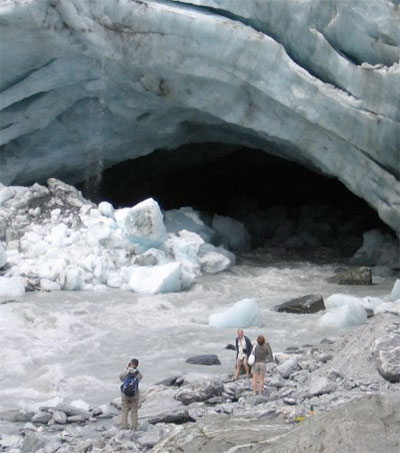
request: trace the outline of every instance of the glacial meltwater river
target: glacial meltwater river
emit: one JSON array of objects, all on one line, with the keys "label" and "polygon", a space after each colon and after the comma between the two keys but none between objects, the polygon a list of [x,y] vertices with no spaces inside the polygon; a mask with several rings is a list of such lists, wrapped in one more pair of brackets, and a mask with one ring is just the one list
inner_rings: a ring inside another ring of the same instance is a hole
[{"label": "glacial meltwater river", "polygon": [[[318,292],[326,297],[334,293],[343,293],[361,296],[383,296],[389,294],[396,277],[374,278],[374,285],[369,287],[343,286],[328,283],[324,280],[333,274],[336,264],[314,264],[303,262],[258,263],[253,259],[248,259],[227,272],[218,275],[202,277],[189,291],[161,295],[145,296],[123,291],[28,293],[16,302],[0,305],[0,410],[15,408],[36,408],[44,404],[80,400],[99,406],[107,404],[119,394],[118,374],[132,357],[138,357],[143,378],[142,389],[172,375],[191,371],[209,373],[232,372],[234,364],[234,351],[223,349],[229,343],[234,343],[237,329],[218,329],[210,327],[206,322],[209,314],[225,309],[243,298],[254,298],[260,306],[264,328],[248,328],[244,331],[252,340],[261,332],[268,338],[275,353],[289,346],[318,343],[324,337],[341,335],[344,331],[317,325],[322,314],[298,315],[273,312],[271,307],[288,299]],[[216,353],[221,361],[221,366],[196,366],[184,363],[188,357],[205,353]]]}]

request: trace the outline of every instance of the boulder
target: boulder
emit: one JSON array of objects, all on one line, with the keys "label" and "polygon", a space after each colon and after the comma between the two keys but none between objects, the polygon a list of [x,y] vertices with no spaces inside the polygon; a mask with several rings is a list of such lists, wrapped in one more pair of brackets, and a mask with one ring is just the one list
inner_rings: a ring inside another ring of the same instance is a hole
[{"label": "boulder", "polygon": [[34,415],[31,420],[33,422],[31,423],[45,424],[52,418],[52,414],[51,414],[47,412],[39,412],[39,413]]},{"label": "boulder", "polygon": [[343,271],[339,272],[335,275],[326,280],[331,283],[335,283],[341,285],[372,285],[372,275],[370,267],[358,267],[356,268],[350,269]]},{"label": "boulder", "polygon": [[67,416],[64,412],[60,411],[54,411],[54,412],[52,415],[53,420],[58,424],[66,424],[67,422]]},{"label": "boulder", "polygon": [[292,299],[288,301],[278,305],[273,308],[279,312],[296,313],[303,314],[310,313],[314,313],[325,309],[323,298],[320,294],[313,294],[312,295],[308,295],[297,298]]},{"label": "boulder", "polygon": [[178,387],[182,385],[184,381],[184,379],[182,376],[176,375],[178,376],[172,376],[165,379],[159,382],[158,385],[163,385],[169,387],[174,386],[178,386]]},{"label": "boulder", "polygon": [[312,396],[316,396],[324,394],[333,392],[336,388],[336,385],[329,380],[329,379],[325,377],[313,376],[310,381],[310,385],[309,392]]},{"label": "boulder", "polygon": [[294,372],[298,367],[297,362],[297,358],[294,357],[287,360],[283,363],[281,365],[277,366],[277,369],[281,375],[285,378],[289,378],[293,371]]},{"label": "boulder", "polygon": [[205,378],[205,379],[193,382],[192,384],[183,387],[179,389],[175,396],[175,399],[181,402],[185,405],[188,405],[194,402],[197,402],[209,400],[210,398],[220,396],[224,390],[224,386],[221,380],[217,378]]},{"label": "boulder", "polygon": [[209,366],[214,365],[221,365],[221,363],[216,354],[204,354],[188,358],[186,361],[187,363],[201,365],[205,365]]},{"label": "boulder", "polygon": [[182,405],[183,404],[175,399],[174,400],[175,390],[169,387],[162,390],[158,388],[152,388],[143,396],[144,400],[141,407],[140,414],[140,418],[152,424],[163,423],[169,423],[180,424],[190,422],[192,420],[186,408]]},{"label": "boulder", "polygon": [[388,332],[388,333],[374,340],[371,350],[372,356],[374,357],[377,369],[384,379],[390,382],[396,383],[400,382],[400,327],[396,331]]}]

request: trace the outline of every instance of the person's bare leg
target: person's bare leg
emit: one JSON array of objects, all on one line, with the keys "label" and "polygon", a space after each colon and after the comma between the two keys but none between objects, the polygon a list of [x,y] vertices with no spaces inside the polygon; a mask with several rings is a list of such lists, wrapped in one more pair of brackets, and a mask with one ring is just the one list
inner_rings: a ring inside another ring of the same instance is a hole
[{"label": "person's bare leg", "polygon": [[259,383],[259,394],[261,395],[262,392],[264,387],[264,380],[265,374],[260,373],[262,374],[260,374]]},{"label": "person's bare leg", "polygon": [[237,380],[240,375],[242,365],[242,361],[238,360],[237,359],[236,366],[236,372],[234,378],[234,380]]},{"label": "person's bare leg", "polygon": [[253,374],[252,389],[254,394],[256,394],[257,384],[257,380],[258,376],[257,373],[254,372]]},{"label": "person's bare leg", "polygon": [[245,373],[246,371],[246,377],[249,378],[250,378],[249,367],[248,363],[247,362],[246,360],[244,363]]}]

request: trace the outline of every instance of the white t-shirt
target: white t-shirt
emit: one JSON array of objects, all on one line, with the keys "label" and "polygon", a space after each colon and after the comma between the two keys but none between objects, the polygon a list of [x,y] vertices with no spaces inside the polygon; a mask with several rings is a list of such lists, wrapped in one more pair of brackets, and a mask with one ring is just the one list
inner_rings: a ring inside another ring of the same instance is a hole
[{"label": "white t-shirt", "polygon": [[238,354],[238,358],[239,360],[243,360],[247,355],[248,354],[244,353],[244,349],[246,349],[246,343],[244,335],[242,338],[238,340],[238,347],[239,349]]}]

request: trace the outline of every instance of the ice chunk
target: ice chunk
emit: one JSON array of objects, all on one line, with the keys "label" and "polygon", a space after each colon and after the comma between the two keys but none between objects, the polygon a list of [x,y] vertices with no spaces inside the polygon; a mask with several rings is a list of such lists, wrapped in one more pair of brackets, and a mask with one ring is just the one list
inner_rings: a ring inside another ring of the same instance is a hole
[{"label": "ice chunk", "polygon": [[4,264],[5,266],[7,260],[7,256],[5,250],[0,243],[0,268],[4,267]]},{"label": "ice chunk", "polygon": [[204,223],[199,212],[190,207],[181,207],[183,208],[170,210],[164,213],[165,220],[164,220],[166,228],[168,232],[177,233],[182,230],[186,230],[198,234],[205,242],[210,243],[214,239],[216,235],[215,231]]},{"label": "ice chunk", "polygon": [[260,327],[263,325],[261,316],[261,312],[255,300],[246,298],[239,301],[225,311],[212,314],[209,317],[209,325],[218,328],[234,328],[256,326]]},{"label": "ice chunk", "polygon": [[181,264],[176,262],[168,263],[167,264],[149,267],[136,267],[131,269],[131,274],[129,284],[130,289],[138,293],[145,294],[153,294],[180,291],[181,289]]},{"label": "ice chunk", "polygon": [[363,244],[361,248],[357,250],[351,261],[353,264],[372,265],[384,265],[393,267],[397,267],[399,258],[398,252],[399,248],[398,241],[393,236],[381,232],[377,230],[371,230],[363,233]]},{"label": "ice chunk", "polygon": [[86,241],[90,246],[94,246],[98,244],[98,243],[103,244],[110,237],[111,231],[110,227],[104,222],[100,221],[89,226],[86,236]]},{"label": "ice chunk", "polygon": [[16,277],[9,278],[5,277],[0,277],[0,297],[6,297],[4,298],[13,297],[18,297],[23,296],[25,292],[25,288],[20,278]]},{"label": "ice chunk", "polygon": [[250,236],[243,224],[240,222],[231,218],[218,215],[214,215],[212,222],[212,226],[215,230],[220,236],[222,240],[224,245],[231,250],[244,251],[250,250],[251,247]]},{"label": "ice chunk", "polygon": [[204,244],[200,246],[198,254],[202,272],[210,274],[215,274],[226,270],[235,265],[236,259],[234,254],[226,250],[221,247],[215,247],[210,244]]},{"label": "ice chunk", "polygon": [[66,266],[66,261],[63,252],[56,249],[52,248],[42,258],[38,265],[38,276],[41,278],[50,280],[55,281],[59,276]]},{"label": "ice chunk", "polygon": [[46,279],[41,279],[40,282],[40,286],[42,290],[47,291],[59,291],[61,290],[61,286],[57,283]]},{"label": "ice chunk", "polygon": [[201,276],[201,269],[197,253],[199,248],[200,243],[204,243],[200,236],[194,233],[189,233],[184,230],[179,233],[179,237],[171,234],[169,236],[167,244],[170,253],[176,261],[181,262],[181,277],[182,287],[186,288],[189,287],[196,277]]},{"label": "ice chunk", "polygon": [[154,247],[158,247],[167,239],[167,233],[163,221],[163,217],[158,204],[155,200],[149,198],[131,208],[124,208],[116,211],[115,215],[117,223],[124,233],[127,238],[131,241],[147,248]]},{"label": "ice chunk", "polygon": [[392,289],[390,296],[389,295],[390,300],[395,301],[400,299],[400,279],[397,279]]},{"label": "ice chunk", "polygon": [[0,188],[0,206],[1,206],[6,202],[15,196],[16,191],[11,187],[4,187]]},{"label": "ice chunk", "polygon": [[334,294],[325,299],[324,303],[326,309],[340,308],[346,305],[361,304],[364,308],[373,309],[385,302],[383,300],[377,297],[372,297],[368,296],[363,298],[357,298],[359,297],[338,293],[340,294]]},{"label": "ice chunk", "polygon": [[68,266],[62,273],[60,277],[62,288],[65,290],[79,290],[83,288],[82,269],[74,266]]},{"label": "ice chunk", "polygon": [[361,303],[355,301],[350,304],[346,304],[338,308],[333,309],[329,311],[325,314],[319,319],[319,324],[323,326],[332,327],[336,328],[353,326],[362,324],[366,322],[367,318],[367,314],[365,309]]},{"label": "ice chunk", "polygon": [[334,294],[326,298],[324,302],[325,306],[325,307],[328,311],[328,309],[338,308],[346,305],[350,305],[354,303],[359,303],[360,299],[358,297],[344,294],[337,293],[339,294]]},{"label": "ice chunk", "polygon": [[101,214],[106,217],[113,219],[115,218],[114,214],[114,210],[113,206],[109,203],[104,201],[104,202],[99,203],[98,208]]}]

